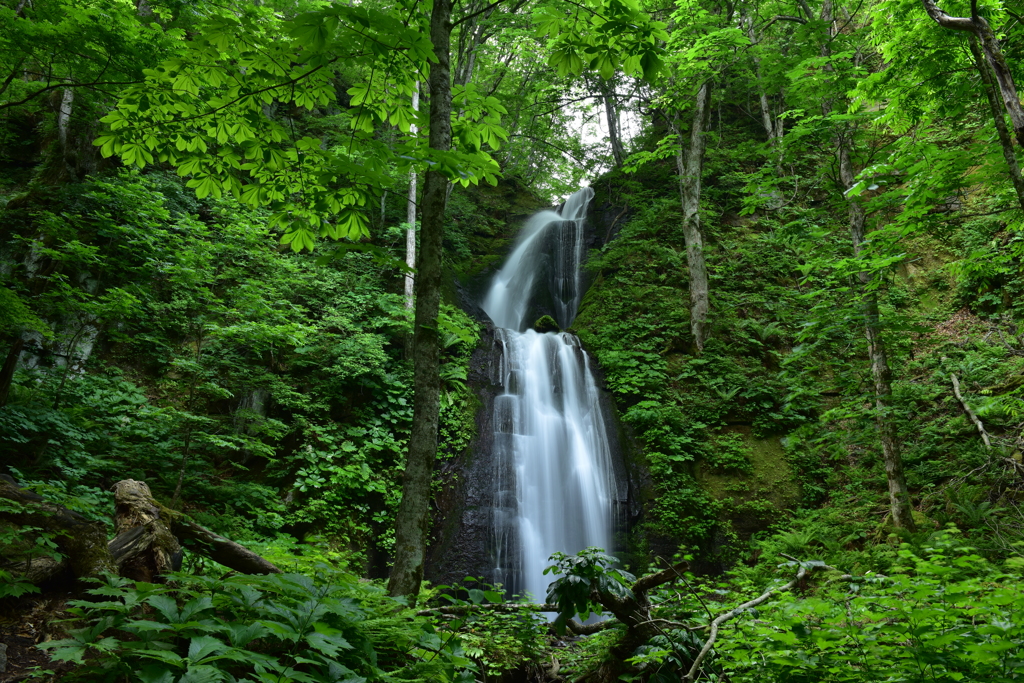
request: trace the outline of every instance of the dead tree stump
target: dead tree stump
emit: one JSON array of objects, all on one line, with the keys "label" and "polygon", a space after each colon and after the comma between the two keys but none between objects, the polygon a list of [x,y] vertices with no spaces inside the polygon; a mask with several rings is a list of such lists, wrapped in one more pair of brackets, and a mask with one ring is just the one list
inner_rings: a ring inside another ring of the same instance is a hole
[{"label": "dead tree stump", "polygon": [[109,544],[110,553],[118,560],[119,572],[124,577],[139,581],[153,582],[166,573],[180,569],[182,556],[181,546],[169,527],[172,520],[161,514],[160,506],[155,502],[147,483],[129,479],[118,482],[113,488],[115,499],[115,528],[117,535]]}]

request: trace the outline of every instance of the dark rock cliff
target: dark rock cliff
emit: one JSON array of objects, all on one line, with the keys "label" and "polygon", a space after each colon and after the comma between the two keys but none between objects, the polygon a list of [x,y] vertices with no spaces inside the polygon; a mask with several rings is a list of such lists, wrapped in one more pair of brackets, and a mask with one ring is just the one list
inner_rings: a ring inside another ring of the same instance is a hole
[{"label": "dark rock cliff", "polygon": [[[437,496],[427,560],[426,578],[435,583],[450,585],[461,582],[465,577],[480,577],[490,583],[494,574],[494,491],[493,426],[494,400],[502,391],[501,381],[494,371],[500,358],[500,349],[496,346],[494,327],[479,305],[494,275],[515,244],[512,240],[492,243],[504,247],[500,258],[486,258],[487,265],[474,274],[455,280],[455,291],[460,307],[486,326],[480,344],[471,357],[468,384],[480,403],[476,418],[476,435],[468,448],[459,456],[439,464],[437,476],[443,486]],[[615,552],[625,549],[628,529],[639,519],[643,506],[644,491],[650,488],[645,472],[632,454],[636,450],[628,433],[622,429],[610,393],[601,390],[601,409],[612,428],[609,435],[617,478],[620,484],[616,514],[619,542]],[[598,206],[591,204],[584,230],[584,254],[601,247],[616,236],[625,216],[622,208],[607,202]],[[532,320],[555,312],[550,296],[537,296],[527,319]],[[603,388],[604,378],[600,368],[592,361],[596,381]],[[594,276],[583,270],[583,293],[590,285]],[[551,253],[550,244],[538,250],[542,258]],[[517,216],[517,231],[527,217]]]}]

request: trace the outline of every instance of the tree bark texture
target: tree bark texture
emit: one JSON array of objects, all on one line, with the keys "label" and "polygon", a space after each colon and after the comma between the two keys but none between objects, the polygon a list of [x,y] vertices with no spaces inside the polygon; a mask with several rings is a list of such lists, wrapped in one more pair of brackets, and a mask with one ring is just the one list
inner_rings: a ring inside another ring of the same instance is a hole
[{"label": "tree bark texture", "polygon": [[690,295],[691,331],[697,351],[702,351],[708,335],[709,284],[704,252],[699,212],[701,193],[701,177],[706,143],[705,132],[710,116],[710,103],[711,85],[706,82],[698,89],[690,134],[689,148],[684,151],[681,147],[677,155],[677,160],[683,216],[683,232],[686,245]]},{"label": "tree bark texture", "polygon": [[58,137],[62,149],[62,153],[67,158],[68,130],[74,99],[74,88],[64,88],[61,96],[61,100],[59,105],[57,121],[58,125]]},{"label": "tree bark texture", "polygon": [[9,397],[10,388],[13,380],[13,375],[17,366],[17,362],[24,346],[24,341],[20,336],[14,340],[11,346],[0,370],[0,407],[5,406]]},{"label": "tree bark texture", "polygon": [[161,505],[153,499],[146,483],[126,479],[114,485],[116,537],[108,541],[104,527],[60,506],[47,503],[35,493],[18,488],[9,477],[0,477],[0,497],[21,504],[21,511],[0,513],[0,518],[18,525],[36,527],[53,534],[64,560],[60,562],[38,558],[26,567],[12,567],[31,583],[41,583],[68,570],[76,578],[94,577],[104,572],[118,573],[129,578],[151,582],[162,574],[180,568],[181,548],[178,539],[189,541],[191,550],[240,573],[253,574],[281,573],[276,566],[253,552],[194,523],[186,516]]},{"label": "tree bark texture", "polygon": [[971,35],[968,42],[988,101],[1002,149],[1004,158],[1008,166],[1010,178],[1022,209],[1024,209],[1024,180],[1013,146],[1010,134],[1007,128],[1003,109],[1000,105],[993,80],[992,74],[979,46],[976,36]]},{"label": "tree bark texture", "polygon": [[987,20],[975,12],[971,17],[953,17],[939,8],[935,0],[922,0],[925,10],[934,21],[944,28],[971,33],[977,38],[997,84],[1006,111],[1010,118],[1014,133],[1019,145],[1024,146],[1024,108],[1021,104],[1013,78],[1002,51],[998,38]]},{"label": "tree bark texture", "polygon": [[[875,417],[881,443],[888,484],[891,515],[895,526],[913,531],[916,527],[912,514],[912,506],[905,478],[899,441],[891,415],[891,374],[882,333],[877,296],[870,288],[872,274],[866,270],[856,274],[861,286],[862,305],[871,371],[875,393]],[[864,248],[866,217],[864,207],[858,197],[847,196],[850,229],[854,255],[859,256]],[[842,133],[838,136],[840,177],[845,191],[853,186],[855,179],[848,134]]]},{"label": "tree bark texture", "polygon": [[[654,574],[642,576],[630,587],[632,596],[622,598],[610,593],[591,594],[627,628],[621,639],[609,650],[610,657],[602,663],[596,674],[596,680],[609,683],[638,672],[625,661],[634,655],[638,647],[646,644],[655,636],[661,633],[660,627],[651,617],[651,604],[647,594],[655,588],[678,579],[689,566],[684,562],[660,571]],[[584,626],[569,630],[584,631],[588,628]]]},{"label": "tree bark texture", "polygon": [[108,547],[113,556],[124,555],[118,571],[121,575],[138,581],[153,582],[162,575],[180,568],[182,556],[181,546],[168,526],[169,520],[162,516],[158,505],[153,499],[150,489],[144,482],[128,479],[114,484],[115,508],[115,531],[117,535]]},{"label": "tree bark texture", "polygon": [[614,83],[602,80],[601,89],[609,132],[609,138],[615,167],[621,167],[625,158],[625,153],[621,138],[618,107],[615,100],[614,89]]},{"label": "tree bark texture", "polygon": [[[25,577],[32,582],[41,582],[68,568],[76,578],[91,577],[116,570],[116,566],[107,548],[107,536],[103,526],[61,506],[47,503],[37,494],[17,487],[10,478],[6,476],[0,479],[0,497],[20,505],[21,511],[0,513],[1,518],[20,526],[36,527],[53,536],[59,550],[67,558],[61,563],[37,559],[23,569]],[[37,565],[33,570],[32,563]],[[23,568],[14,567],[17,571]]]},{"label": "tree bark texture", "polygon": [[[414,367],[414,395],[413,420],[403,481],[403,495],[396,518],[395,558],[389,582],[389,593],[393,596],[407,596],[410,605],[414,604],[422,580],[428,528],[428,508],[431,492],[431,479],[437,447],[440,381],[439,376],[439,338],[436,330],[440,296],[442,244],[448,179],[436,170],[428,170],[425,175],[421,212],[420,256],[415,288],[416,292],[413,363]],[[429,148],[446,152],[452,145],[450,64],[451,0],[435,0],[431,16],[431,37],[437,61],[431,64],[429,76],[430,108]]]},{"label": "tree bark texture", "polygon": [[[753,53],[752,58],[755,76],[758,82],[758,96],[763,128],[765,129],[767,140],[772,149],[781,152],[781,142],[784,132],[784,120],[774,112],[768,94],[761,83],[762,77],[760,58]],[[753,19],[749,17],[744,17],[742,22],[747,28],[747,36],[752,46],[758,45],[761,40],[755,28]],[[776,166],[778,172],[781,159],[780,152]],[[801,23],[806,23],[794,17]]]},{"label": "tree bark texture", "polygon": [[[406,232],[406,265],[411,269],[416,267],[416,234],[415,230],[416,216],[417,182],[416,171],[412,170],[409,177],[407,200],[407,217],[406,221],[409,226]],[[415,278],[413,273],[409,272],[405,274],[404,284],[405,304],[407,309],[412,309],[414,304],[414,286]],[[419,111],[419,81],[416,81],[412,97],[412,107],[414,111]],[[417,132],[417,126],[413,123],[410,127],[410,132],[414,137]]]}]

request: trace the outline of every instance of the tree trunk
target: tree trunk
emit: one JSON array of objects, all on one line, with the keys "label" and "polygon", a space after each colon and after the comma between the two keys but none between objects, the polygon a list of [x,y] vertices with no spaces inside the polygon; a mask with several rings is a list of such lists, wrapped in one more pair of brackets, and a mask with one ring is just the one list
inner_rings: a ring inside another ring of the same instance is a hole
[{"label": "tree trunk", "polygon": [[53,534],[64,559],[60,562],[36,559],[21,575],[31,583],[40,583],[67,570],[76,578],[94,577],[104,572],[120,573],[132,579],[151,581],[162,573],[179,568],[181,557],[179,539],[190,542],[190,550],[241,573],[250,574],[281,573],[276,566],[253,552],[192,522],[188,517],[161,505],[153,499],[146,483],[130,480],[121,481],[114,485],[116,507],[115,518],[117,537],[108,541],[103,526],[61,506],[47,503],[38,495],[18,488],[9,477],[0,474],[0,497],[21,504],[18,512],[0,512],[0,517],[16,524],[36,527]]},{"label": "tree trunk", "polygon": [[68,129],[73,106],[74,96],[74,88],[64,88],[62,94],[58,112],[57,125],[58,123],[58,138],[62,149],[62,153],[67,157]]},{"label": "tree trunk", "polygon": [[[877,296],[870,288],[872,274],[866,270],[856,274],[861,285],[862,304],[871,370],[875,392],[875,417],[883,452],[883,456],[888,482],[891,515],[895,526],[912,531],[917,530],[912,514],[912,506],[905,479],[900,446],[891,414],[891,371],[887,361],[887,355],[882,333]],[[849,222],[854,255],[859,256],[863,250],[866,218],[864,209],[859,197],[847,196]],[[848,134],[844,132],[839,135],[839,166],[841,182],[847,192],[853,185],[855,180]]]},{"label": "tree trunk", "polygon": [[625,156],[623,145],[621,139],[619,121],[619,114],[614,95],[614,84],[606,81],[602,79],[601,86],[602,98],[604,103],[609,132],[609,136],[614,163],[617,168],[622,166]]},{"label": "tree trunk", "polygon": [[[432,471],[436,454],[439,411],[439,342],[436,328],[440,296],[442,244],[448,179],[436,170],[428,169],[425,178],[421,210],[421,231],[419,265],[416,280],[414,343],[414,396],[413,421],[403,482],[403,495],[396,518],[395,558],[389,582],[389,593],[393,596],[407,596],[410,605],[414,604],[422,580],[428,528],[428,508],[431,492]],[[434,150],[447,151],[451,147],[450,17],[452,0],[434,0],[431,17],[431,39],[437,60],[431,64],[429,76],[430,108],[429,147]]]},{"label": "tree trunk", "polygon": [[9,393],[17,363],[24,345],[24,341],[21,337],[17,337],[13,342],[0,371],[0,407],[5,406],[9,397]]},{"label": "tree trunk", "polygon": [[[407,266],[411,269],[416,267],[416,235],[415,231],[416,215],[416,198],[417,178],[415,170],[410,170],[407,200],[407,221],[408,227],[406,233],[406,255],[405,259]],[[404,285],[405,303],[407,309],[412,309],[414,300],[414,274],[410,272],[405,275]],[[419,111],[419,81],[416,81],[412,97],[412,110]],[[417,126],[413,123],[410,128],[410,132],[414,137],[417,132]]]},{"label": "tree trunk", "polygon": [[116,570],[116,566],[107,548],[107,537],[103,525],[89,520],[61,506],[47,503],[38,494],[18,488],[9,477],[3,476],[0,480],[0,498],[19,504],[18,512],[1,512],[0,516],[16,525],[35,527],[51,535],[65,558],[63,563],[37,559],[23,569],[26,580],[40,583],[68,568],[76,578],[99,576],[103,572],[112,572]]},{"label": "tree trunk", "polygon": [[[766,133],[768,143],[774,151],[780,145],[783,132],[783,120],[774,114],[767,92],[761,84],[762,76],[760,59],[755,52],[752,57],[755,76],[758,82],[758,96],[763,128]],[[760,42],[760,38],[756,32],[753,19],[745,16],[741,21],[747,28],[747,36],[751,46],[757,46]]]},{"label": "tree trunk", "polygon": [[281,573],[280,569],[272,563],[241,545],[219,535],[193,522],[186,516],[159,505],[161,516],[171,518],[171,530],[180,540],[185,541],[190,550],[241,573],[248,574],[260,574]]},{"label": "tree trunk", "polygon": [[[651,603],[648,597],[648,592],[660,586],[678,580],[689,566],[685,561],[653,574],[642,576],[630,587],[631,597],[619,597],[611,593],[594,591],[592,595],[626,627],[625,633],[609,651],[610,656],[601,664],[596,673],[596,681],[611,683],[638,673],[635,667],[625,661],[634,656],[637,648],[648,643],[653,637],[662,633],[658,625],[651,618]],[[583,629],[569,627],[573,632],[579,632]]]},{"label": "tree trunk", "polygon": [[1022,209],[1024,209],[1024,181],[1009,132],[1006,125],[1004,111],[999,103],[991,73],[980,48],[976,36],[970,34],[968,42],[987,97],[1005,160],[1008,166],[1010,178]]},{"label": "tree trunk", "polygon": [[700,88],[697,95],[690,136],[690,144],[685,153],[681,146],[676,158],[679,177],[683,217],[683,232],[687,250],[690,298],[691,330],[697,350],[702,351],[708,335],[709,285],[704,253],[699,211],[701,192],[701,178],[705,147],[705,131],[710,115],[710,83],[705,82]]},{"label": "tree trunk", "polygon": [[1001,50],[999,41],[987,20],[973,11],[971,17],[954,17],[941,10],[934,0],[921,0],[928,15],[941,26],[953,30],[965,31],[974,35],[980,41],[982,50],[995,78],[1005,109],[1008,114],[1019,145],[1024,146],[1024,108],[1021,104],[1012,75]]},{"label": "tree trunk", "polygon": [[978,37],[980,38],[982,48],[993,72],[1001,94],[1006,110],[1010,117],[1018,144],[1024,147],[1024,107],[1022,107],[1012,75],[1001,50],[999,42],[987,21],[981,17],[976,17],[975,23],[979,25]]},{"label": "tree trunk", "polygon": [[115,498],[115,531],[117,535],[108,546],[112,556],[124,558],[118,563],[120,575],[137,581],[154,582],[167,573],[180,569],[182,556],[181,546],[168,526],[170,520],[161,515],[159,506],[154,503],[150,489],[145,483],[129,479],[120,481],[113,487]]}]

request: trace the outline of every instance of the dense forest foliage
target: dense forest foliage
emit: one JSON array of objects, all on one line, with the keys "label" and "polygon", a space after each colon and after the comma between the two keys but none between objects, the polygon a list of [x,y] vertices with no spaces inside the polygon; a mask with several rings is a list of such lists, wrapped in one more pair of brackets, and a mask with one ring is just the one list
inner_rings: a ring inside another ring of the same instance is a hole
[{"label": "dense forest foliage", "polygon": [[[1012,0],[673,0],[369,0],[352,4],[317,0],[0,0],[0,682],[34,679],[156,683],[426,681],[1024,681],[1024,181],[1019,167],[1024,136],[1024,7]],[[598,366],[615,411],[635,500],[618,547],[552,557],[552,584],[543,609],[475,576],[453,586],[422,581],[480,434],[473,368],[492,329],[478,298],[528,216],[584,185],[594,187],[587,290],[572,328]]]}]

